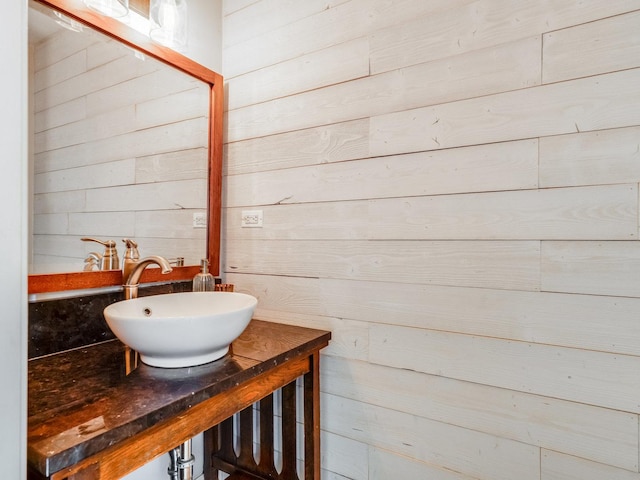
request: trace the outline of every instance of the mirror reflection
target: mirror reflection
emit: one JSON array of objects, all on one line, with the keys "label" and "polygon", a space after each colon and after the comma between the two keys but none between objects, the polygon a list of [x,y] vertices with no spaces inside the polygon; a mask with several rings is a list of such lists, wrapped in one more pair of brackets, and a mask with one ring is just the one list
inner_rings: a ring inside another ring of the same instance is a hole
[{"label": "mirror reflection", "polygon": [[76,23],[72,23],[43,6],[32,2],[29,13],[31,120],[30,171],[31,185],[30,226],[31,230],[30,273],[75,272],[98,267],[101,262],[91,260],[104,253],[104,247],[92,241],[81,241],[85,237],[115,242],[121,258],[124,252],[123,238],[134,238],[142,256],[152,254],[172,258],[183,257],[185,265],[198,264],[201,258],[206,258],[206,237],[210,86]]}]

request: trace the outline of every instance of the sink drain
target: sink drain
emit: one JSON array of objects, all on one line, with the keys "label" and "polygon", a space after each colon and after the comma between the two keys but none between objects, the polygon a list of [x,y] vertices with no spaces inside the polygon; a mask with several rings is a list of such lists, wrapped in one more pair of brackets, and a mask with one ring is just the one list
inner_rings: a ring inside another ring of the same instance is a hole
[{"label": "sink drain", "polygon": [[151,309],[147,307],[148,308],[144,308],[143,311],[144,316],[149,317],[152,315],[152,311]]}]

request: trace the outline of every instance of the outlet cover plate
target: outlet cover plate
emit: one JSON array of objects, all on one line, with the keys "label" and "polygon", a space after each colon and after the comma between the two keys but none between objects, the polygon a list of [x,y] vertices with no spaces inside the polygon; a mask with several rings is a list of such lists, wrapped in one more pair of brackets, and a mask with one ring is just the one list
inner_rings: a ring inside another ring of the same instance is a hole
[{"label": "outlet cover plate", "polygon": [[263,210],[243,210],[241,213],[241,228],[263,228]]},{"label": "outlet cover plate", "polygon": [[193,228],[205,228],[207,227],[207,223],[206,214],[205,212],[197,212],[193,213]]}]

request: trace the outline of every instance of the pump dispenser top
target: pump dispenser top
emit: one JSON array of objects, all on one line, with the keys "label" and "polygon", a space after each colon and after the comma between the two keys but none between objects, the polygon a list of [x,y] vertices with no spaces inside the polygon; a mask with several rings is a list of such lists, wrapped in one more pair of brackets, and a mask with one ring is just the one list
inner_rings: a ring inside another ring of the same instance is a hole
[{"label": "pump dispenser top", "polygon": [[195,275],[193,282],[193,291],[196,292],[210,291],[214,291],[215,285],[215,280],[212,274],[208,272],[208,260],[202,258],[201,263],[201,272]]}]

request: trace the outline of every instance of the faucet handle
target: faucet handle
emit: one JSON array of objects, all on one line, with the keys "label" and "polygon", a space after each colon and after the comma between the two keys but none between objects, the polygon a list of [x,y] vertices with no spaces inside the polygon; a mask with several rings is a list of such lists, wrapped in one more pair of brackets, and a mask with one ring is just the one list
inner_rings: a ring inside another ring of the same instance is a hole
[{"label": "faucet handle", "polygon": [[139,245],[133,240],[125,237],[122,241],[125,243],[126,249],[124,256],[124,260],[138,260],[140,257],[137,247]]},{"label": "faucet handle", "polygon": [[90,241],[98,243],[108,248],[114,248],[116,245],[115,241],[111,240],[109,240],[103,241],[98,239],[87,237],[82,237],[81,240],[84,241]]},{"label": "faucet handle", "polygon": [[126,249],[123,259],[123,263],[122,268],[125,283],[131,274],[140,258],[140,256],[137,247],[137,242],[129,238],[125,238],[121,240],[125,243]]},{"label": "faucet handle", "polygon": [[178,267],[180,267],[184,266],[184,257],[178,257],[174,258],[168,259],[170,265],[174,265]]},{"label": "faucet handle", "polygon": [[115,270],[119,269],[119,259],[116,247],[116,243],[112,240],[108,240],[104,241],[98,239],[87,237],[82,237],[81,240],[84,241],[90,241],[98,243],[105,246],[105,251],[100,260],[100,270]]}]

